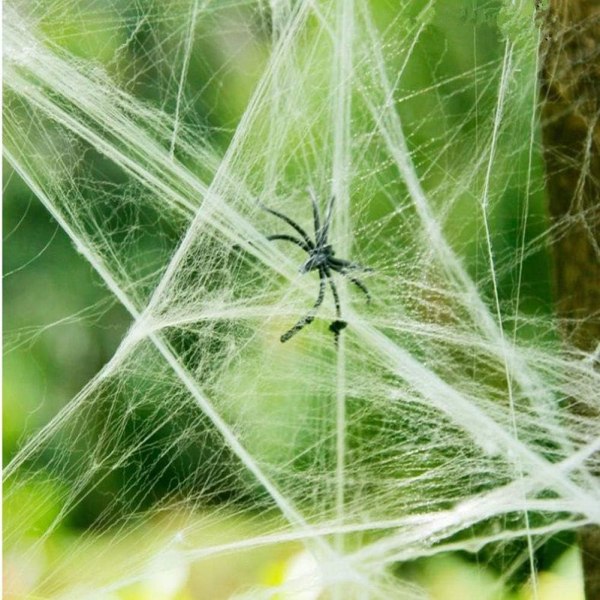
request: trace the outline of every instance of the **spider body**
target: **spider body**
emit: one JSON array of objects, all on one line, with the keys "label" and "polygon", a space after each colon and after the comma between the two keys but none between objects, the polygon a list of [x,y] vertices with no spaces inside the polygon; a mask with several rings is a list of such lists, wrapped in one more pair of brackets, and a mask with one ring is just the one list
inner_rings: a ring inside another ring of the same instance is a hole
[{"label": "spider body", "polygon": [[334,252],[330,244],[321,248],[317,246],[309,251],[309,258],[299,269],[300,273],[305,274],[312,270],[316,270],[328,264],[334,255]]},{"label": "spider body", "polygon": [[335,304],[337,319],[331,323],[329,328],[333,333],[337,345],[340,331],[348,325],[342,318],[338,291],[332,273],[336,272],[346,277],[366,295],[368,303],[371,299],[369,291],[363,282],[351,274],[355,271],[370,271],[372,270],[347,260],[336,258],[332,245],[328,243],[328,234],[331,222],[334,197],[330,199],[324,221],[322,222],[317,201],[312,191],[310,195],[312,204],[314,224],[314,241],[301,226],[284,214],[264,206],[262,208],[285,222],[299,235],[277,234],[266,236],[269,241],[281,240],[292,243],[300,247],[308,254],[308,258],[298,269],[302,275],[316,270],[319,275],[319,287],[317,299],[311,310],[292,327],[282,335],[280,339],[282,343],[287,341],[303,328],[314,320],[316,314],[324,299],[327,285],[329,285]]}]

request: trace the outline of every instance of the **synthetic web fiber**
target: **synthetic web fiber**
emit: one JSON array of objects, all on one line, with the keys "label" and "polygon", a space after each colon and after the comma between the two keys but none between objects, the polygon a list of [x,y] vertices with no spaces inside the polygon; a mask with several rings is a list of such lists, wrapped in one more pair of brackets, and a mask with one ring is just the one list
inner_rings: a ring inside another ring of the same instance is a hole
[{"label": "synthetic web fiber", "polygon": [[[535,551],[555,534],[600,521],[599,425],[584,415],[599,409],[600,376],[591,357],[563,346],[551,308],[548,257],[551,230],[545,217],[536,78],[540,35],[531,2],[292,0],[194,0],[156,1],[15,0],[4,5],[5,131],[6,161],[49,212],[130,316],[130,326],[110,361],[40,429],[28,437],[4,469],[6,502],[45,482],[60,510],[39,527],[39,507],[22,501],[5,522],[6,546],[19,548],[24,569],[86,499],[110,480],[112,493],[86,532],[55,545],[48,567],[27,592],[38,598],[111,598],[153,574],[186,565],[208,574],[216,556],[229,555],[231,561],[266,549],[275,556],[292,545],[312,558],[309,575],[229,591],[240,598],[423,598],[425,593],[401,565],[450,551],[477,553],[507,579],[523,567],[535,586]],[[270,234],[297,234],[262,205],[289,216],[312,235],[311,192],[323,213],[334,196],[330,241],[337,256],[373,269],[357,274],[370,291],[372,302],[346,276],[334,274],[346,326],[336,347],[329,325],[338,317],[330,288],[313,321],[283,345],[279,337],[311,309],[319,291],[318,273],[299,272],[307,253],[286,240],[266,240]]]}]

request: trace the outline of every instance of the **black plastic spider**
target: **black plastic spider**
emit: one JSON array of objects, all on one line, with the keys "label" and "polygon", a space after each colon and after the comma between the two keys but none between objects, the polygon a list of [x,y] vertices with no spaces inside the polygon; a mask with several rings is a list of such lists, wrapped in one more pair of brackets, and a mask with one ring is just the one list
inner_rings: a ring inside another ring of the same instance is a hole
[{"label": "black plastic spider", "polygon": [[364,283],[349,273],[353,271],[371,271],[373,270],[344,259],[335,258],[333,248],[328,242],[328,233],[332,218],[332,211],[335,198],[333,195],[328,204],[325,220],[322,225],[317,201],[312,191],[309,192],[313,210],[315,239],[313,241],[302,227],[285,215],[277,211],[261,205],[263,209],[284,221],[288,224],[300,235],[301,239],[291,235],[283,234],[276,234],[267,236],[267,240],[281,240],[291,242],[303,249],[309,256],[299,270],[303,274],[314,270],[318,271],[320,279],[318,297],[311,310],[292,327],[280,337],[282,343],[287,341],[303,328],[314,320],[316,314],[324,299],[326,288],[326,283],[329,283],[335,304],[337,319],[330,324],[329,328],[334,334],[336,345],[340,332],[348,325],[342,318],[338,291],[332,276],[333,271],[345,276],[361,290],[367,296],[367,303],[371,300],[370,293]]}]

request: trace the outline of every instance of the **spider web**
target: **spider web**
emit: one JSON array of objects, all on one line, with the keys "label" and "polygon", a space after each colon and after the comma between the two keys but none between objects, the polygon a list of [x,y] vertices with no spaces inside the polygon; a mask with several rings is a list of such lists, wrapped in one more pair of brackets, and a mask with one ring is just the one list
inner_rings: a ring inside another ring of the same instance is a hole
[{"label": "spider web", "polygon": [[[539,313],[535,269],[547,248],[549,228],[544,219],[536,114],[537,29],[529,2],[491,3],[471,14],[470,2],[357,3],[353,2],[179,2],[46,2],[7,5],[5,19],[5,157],[131,316],[131,325],[109,363],[36,434],[26,441],[4,470],[7,502],[37,480],[53,481],[59,513],[31,540],[39,508],[24,503],[5,526],[6,544],[23,549],[25,565],[92,491],[115,479],[120,492],[99,512],[93,527],[111,539],[98,549],[92,530],[55,552],[49,569],[28,592],[39,597],[102,597],[178,564],[210,570],[211,558],[301,544],[314,559],[315,580],[290,581],[279,590],[291,594],[314,585],[335,597],[422,597],[423,590],[394,574],[398,564],[454,550],[476,552],[488,547],[506,558],[506,576],[521,563],[534,562],[534,549],[557,532],[600,521],[600,489],[592,474],[599,445],[598,424],[568,410],[566,399],[597,408],[599,376],[585,356],[559,348],[553,317]],[[301,250],[265,239],[283,227],[260,207],[261,202],[311,229],[310,189],[314,190],[323,212],[331,194],[336,198],[330,237],[337,255],[374,269],[363,277],[374,299],[370,306],[346,278],[336,277],[346,327],[336,349],[328,326],[337,316],[329,293],[313,322],[283,346],[278,338],[315,303],[319,278],[297,271],[305,258]],[[247,597],[271,597],[274,588],[253,587]],[[97,563],[111,548],[113,567],[98,570]],[[163,516],[151,539],[143,527]],[[195,72],[202,72],[204,84],[194,85]],[[522,542],[520,554],[511,550],[514,539]],[[167,491],[154,484],[167,475]],[[77,574],[64,577],[77,560]]]}]

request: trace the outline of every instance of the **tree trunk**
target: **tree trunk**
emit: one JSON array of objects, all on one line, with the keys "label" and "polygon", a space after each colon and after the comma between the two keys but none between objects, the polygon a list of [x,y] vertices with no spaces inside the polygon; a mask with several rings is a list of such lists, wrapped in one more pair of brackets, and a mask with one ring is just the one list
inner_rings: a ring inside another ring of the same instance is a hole
[{"label": "tree trunk", "polygon": [[[542,129],[549,208],[553,229],[554,273],[557,311],[562,323],[562,332],[566,342],[586,352],[595,352],[600,342],[600,60],[600,0],[550,0],[548,9],[543,16],[541,56],[540,87],[542,111]],[[580,531],[580,538],[586,599],[600,600],[600,526],[590,526]],[[574,403],[573,410],[592,419],[600,419],[600,414]],[[599,366],[600,358],[596,353],[595,368]]]}]

